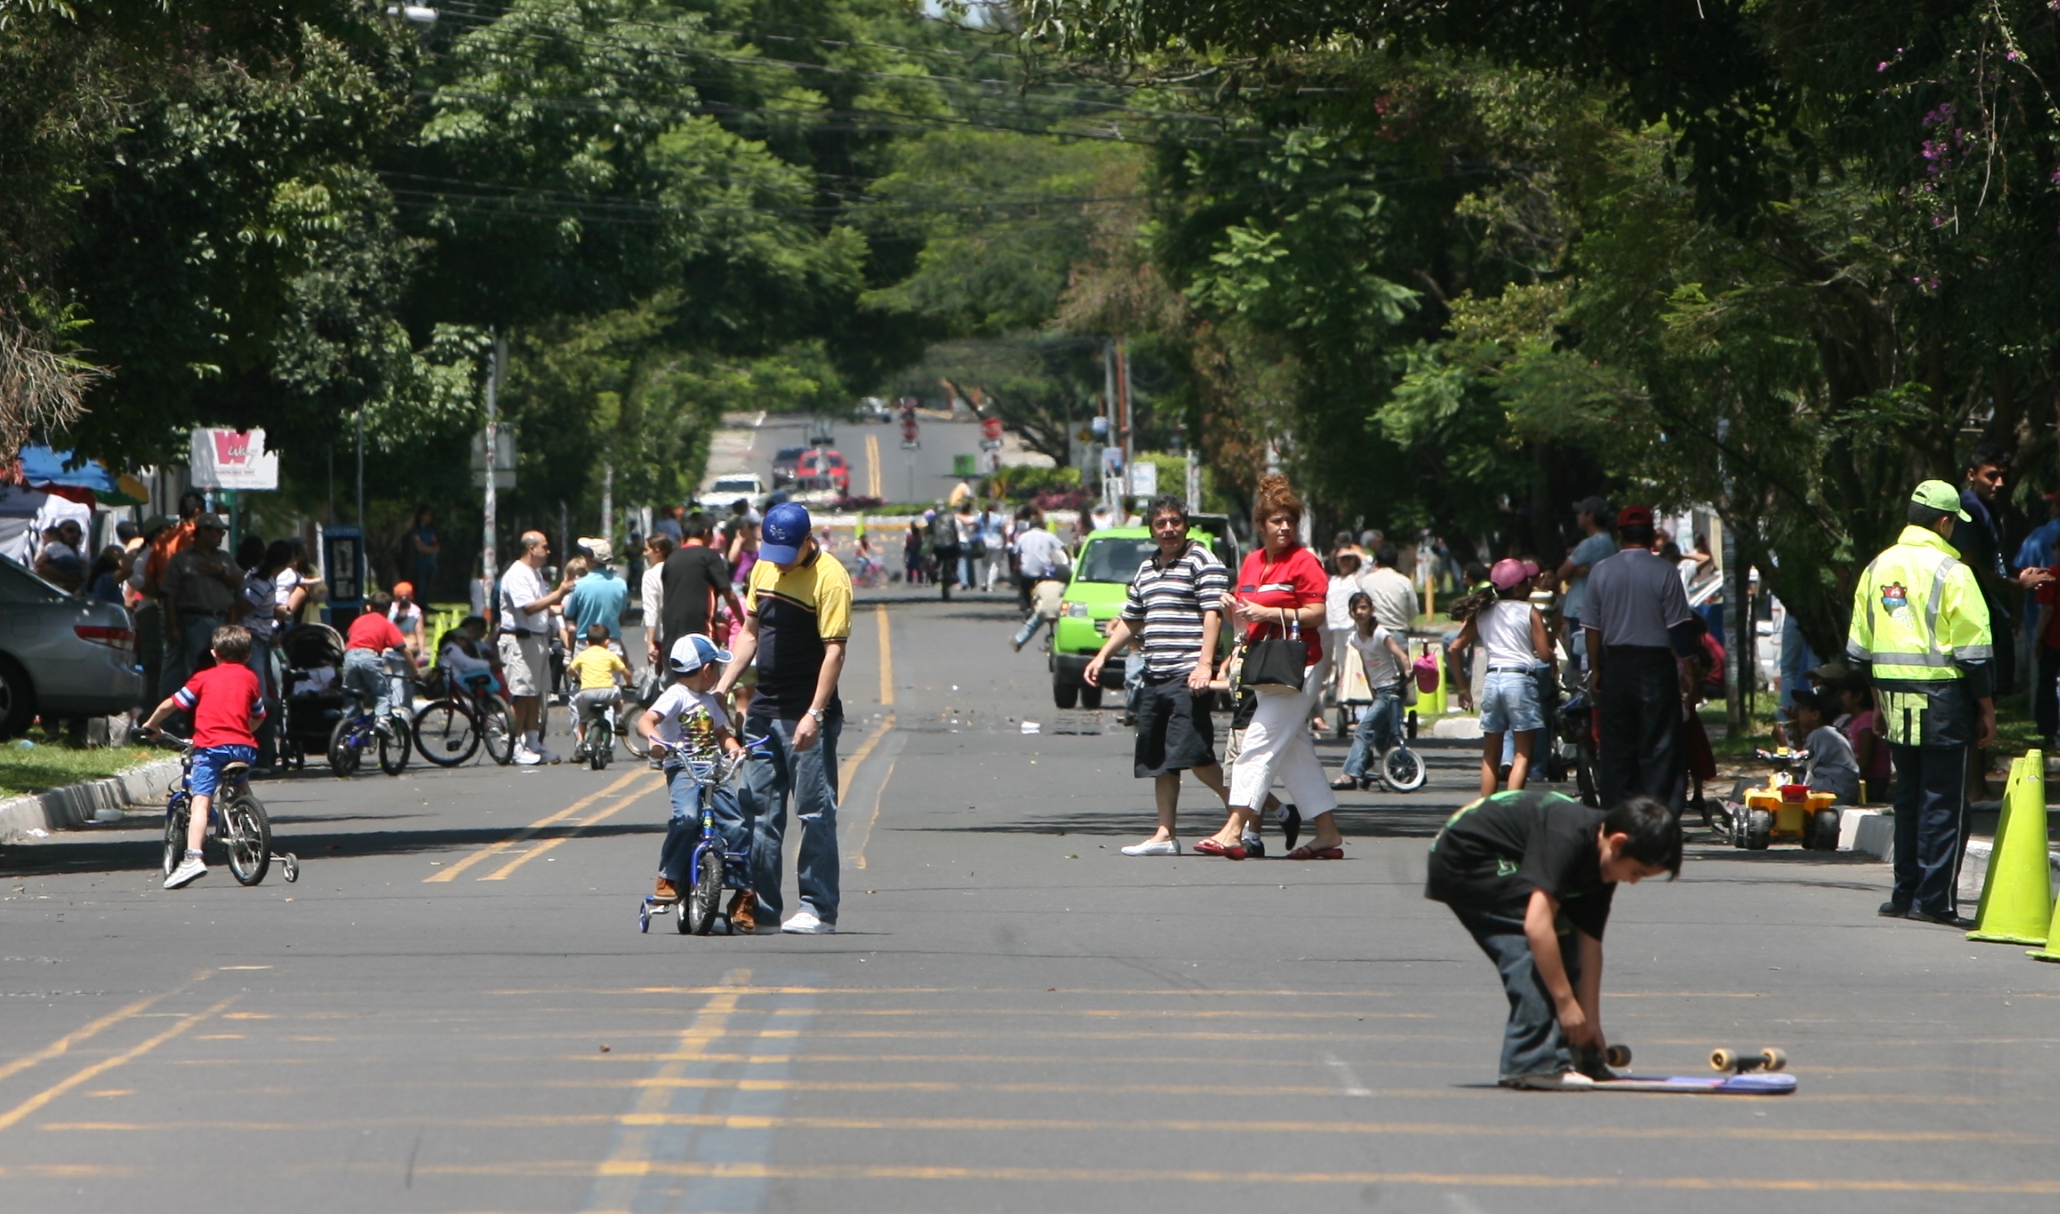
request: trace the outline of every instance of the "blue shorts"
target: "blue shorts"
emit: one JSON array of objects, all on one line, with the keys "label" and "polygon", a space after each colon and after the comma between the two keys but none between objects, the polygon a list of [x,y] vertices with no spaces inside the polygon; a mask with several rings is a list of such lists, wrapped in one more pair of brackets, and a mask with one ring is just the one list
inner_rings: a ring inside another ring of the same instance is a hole
[{"label": "blue shorts", "polygon": [[188,784],[189,793],[196,796],[214,796],[220,786],[222,767],[232,763],[255,764],[257,751],[253,746],[234,744],[199,749],[195,752]]},{"label": "blue shorts", "polygon": [[1543,717],[1538,695],[1536,679],[1528,672],[1506,671],[1492,671],[1487,674],[1479,700],[1481,726],[1484,733],[1539,730],[1543,728]]}]

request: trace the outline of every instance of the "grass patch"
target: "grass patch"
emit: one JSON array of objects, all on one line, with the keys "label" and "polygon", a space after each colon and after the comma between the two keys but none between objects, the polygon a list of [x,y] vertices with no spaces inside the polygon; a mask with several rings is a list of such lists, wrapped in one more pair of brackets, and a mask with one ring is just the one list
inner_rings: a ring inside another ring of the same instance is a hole
[{"label": "grass patch", "polygon": [[10,798],[79,782],[109,777],[170,754],[163,749],[130,746],[77,748],[57,743],[36,743],[32,749],[22,746],[19,739],[0,742],[0,798]]}]

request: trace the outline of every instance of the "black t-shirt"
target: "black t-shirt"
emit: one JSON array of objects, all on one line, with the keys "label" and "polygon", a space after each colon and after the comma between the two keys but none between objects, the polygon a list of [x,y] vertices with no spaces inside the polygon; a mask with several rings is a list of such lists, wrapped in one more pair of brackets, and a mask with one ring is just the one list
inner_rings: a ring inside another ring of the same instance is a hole
[{"label": "black t-shirt", "polygon": [[1476,909],[1522,919],[1532,891],[1540,889],[1559,900],[1564,922],[1597,939],[1602,938],[1615,886],[1600,877],[1597,835],[1606,814],[1558,793],[1527,790],[1498,793],[1461,809],[1447,823],[1432,844],[1426,895],[1461,910]]},{"label": "black t-shirt", "polygon": [[668,647],[679,638],[696,633],[709,634],[714,605],[721,593],[730,587],[730,572],[727,562],[719,552],[706,546],[695,545],[677,549],[667,557],[661,575],[663,594],[661,617],[661,645]]}]

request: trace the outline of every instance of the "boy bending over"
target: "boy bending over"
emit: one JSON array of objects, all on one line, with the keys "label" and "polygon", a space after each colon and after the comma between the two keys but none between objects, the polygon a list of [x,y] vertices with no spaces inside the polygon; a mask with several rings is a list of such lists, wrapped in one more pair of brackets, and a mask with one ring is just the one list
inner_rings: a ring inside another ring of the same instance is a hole
[{"label": "boy bending over", "polygon": [[216,665],[198,672],[179,690],[161,702],[141,728],[146,737],[156,734],[161,723],[178,710],[191,712],[194,727],[191,740],[195,749],[189,783],[191,798],[186,852],[182,861],[165,879],[164,889],[178,888],[206,874],[203,852],[212,803],[220,786],[223,768],[230,763],[253,764],[256,759],[255,731],[266,715],[258,676],[247,667],[252,641],[250,632],[237,624],[217,627],[211,637],[211,649]]},{"label": "boy bending over", "polygon": [[1431,845],[1426,897],[1446,903],[1499,970],[1510,1004],[1499,1077],[1506,1086],[1538,1088],[1584,1087],[1612,1076],[1603,1060],[1607,1044],[1599,1020],[1603,933],[1616,884],[1661,875],[1678,876],[1682,849],[1679,824],[1662,802],[1636,795],[1606,813],[1556,793],[1530,790],[1499,793],[1473,802],[1453,815]]}]

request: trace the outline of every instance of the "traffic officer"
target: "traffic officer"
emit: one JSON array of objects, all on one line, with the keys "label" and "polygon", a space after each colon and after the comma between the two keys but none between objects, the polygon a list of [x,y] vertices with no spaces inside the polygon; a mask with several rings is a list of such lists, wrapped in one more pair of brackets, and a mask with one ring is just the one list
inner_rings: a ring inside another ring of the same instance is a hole
[{"label": "traffic officer", "polygon": [[1970,520],[1955,489],[1941,480],[1926,480],[1915,488],[1907,508],[1909,527],[1867,567],[1856,587],[1847,653],[1850,661],[1871,672],[1882,727],[1888,741],[1895,775],[1893,793],[1895,842],[1893,895],[1878,913],[1960,926],[1955,898],[1967,807],[1968,767],[1974,748],[1986,748],[1994,741],[1993,646],[1988,611],[1974,572],[1947,541],[1957,523]]}]

